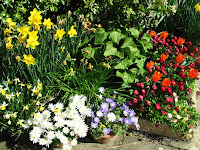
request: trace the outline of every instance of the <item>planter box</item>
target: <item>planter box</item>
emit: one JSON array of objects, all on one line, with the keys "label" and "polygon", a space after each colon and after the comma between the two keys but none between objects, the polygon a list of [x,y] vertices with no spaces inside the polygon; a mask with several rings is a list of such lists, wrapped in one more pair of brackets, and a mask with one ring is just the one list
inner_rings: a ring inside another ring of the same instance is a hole
[{"label": "planter box", "polygon": [[[173,132],[171,128],[167,125],[163,124],[159,124],[159,128],[156,124],[153,125],[152,121],[145,120],[141,118],[139,118],[139,119],[138,122],[139,120],[140,130],[138,131],[147,132],[152,134],[161,135],[159,136],[163,136],[179,139],[184,139],[188,141],[192,139],[194,135],[194,132],[188,133],[187,135],[181,134],[183,133]],[[192,102],[192,105],[195,109],[196,107],[196,96],[197,90],[193,90],[195,91],[190,95],[188,95],[188,98],[190,98]],[[130,128],[136,130],[135,126],[133,125],[134,126],[130,126]]]}]

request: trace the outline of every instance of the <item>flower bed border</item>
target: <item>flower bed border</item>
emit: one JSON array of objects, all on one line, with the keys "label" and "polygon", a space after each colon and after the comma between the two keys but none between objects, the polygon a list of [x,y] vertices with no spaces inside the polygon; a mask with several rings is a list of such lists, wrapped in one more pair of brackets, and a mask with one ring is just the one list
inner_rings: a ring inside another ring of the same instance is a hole
[{"label": "flower bed border", "polygon": [[[140,129],[139,131],[146,132],[153,134],[156,134],[157,135],[169,137],[177,139],[183,139],[188,141],[192,139],[194,137],[194,133],[192,130],[192,132],[185,135],[183,133],[179,133],[175,131],[173,133],[172,128],[165,124],[160,123],[158,127],[155,123],[153,126],[153,122],[148,120],[144,120],[143,118],[139,118],[138,123],[139,121]],[[191,98],[192,105],[195,109],[196,107],[196,101],[197,89],[194,89],[193,93],[190,95],[189,96],[190,100]],[[136,130],[135,126],[130,126],[130,128]]]}]

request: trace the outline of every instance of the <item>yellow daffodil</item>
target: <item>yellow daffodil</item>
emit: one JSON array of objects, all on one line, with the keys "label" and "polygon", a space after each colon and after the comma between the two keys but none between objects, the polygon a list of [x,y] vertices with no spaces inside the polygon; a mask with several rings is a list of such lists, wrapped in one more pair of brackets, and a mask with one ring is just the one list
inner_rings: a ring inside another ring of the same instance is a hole
[{"label": "yellow daffodil", "polygon": [[12,114],[13,118],[16,118],[17,116],[17,112],[16,112]]},{"label": "yellow daffodil", "polygon": [[22,36],[20,36],[19,38],[18,36],[17,45],[20,45],[21,43],[25,43],[27,39],[26,37]]},{"label": "yellow daffodil", "polygon": [[26,27],[27,26],[23,26],[16,29],[18,30],[16,31],[20,32],[18,36],[21,36],[25,38],[30,31],[28,30],[30,30],[30,26]]},{"label": "yellow daffodil", "polygon": [[12,32],[10,29],[6,28],[4,32],[5,35],[9,36],[10,32],[11,34]]},{"label": "yellow daffodil", "polygon": [[0,90],[2,91],[0,91],[2,95],[5,95],[6,93],[7,92],[3,89]]},{"label": "yellow daffodil", "polygon": [[16,55],[18,56],[15,57],[18,62],[21,60],[20,56]]},{"label": "yellow daffodil", "polygon": [[76,36],[77,34],[76,29],[75,31],[74,26],[71,26],[70,30],[68,32],[68,36],[69,34],[70,38]]},{"label": "yellow daffodil", "polygon": [[28,16],[28,21],[29,19],[28,23],[29,25],[33,25],[36,29],[40,29],[39,25],[41,24],[42,16],[40,15],[41,13],[41,11],[38,11],[35,7],[34,10],[29,13],[31,14],[29,18]]},{"label": "yellow daffodil", "polygon": [[3,117],[5,118],[3,119],[10,119],[10,114],[6,113]]},{"label": "yellow daffodil", "polygon": [[33,65],[35,65],[35,59],[31,54],[27,55],[25,54],[23,55],[24,59],[22,61],[25,63],[29,66],[32,64]]},{"label": "yellow daffodil", "polygon": [[12,37],[8,37],[4,40],[8,43],[10,41],[12,41]]},{"label": "yellow daffodil", "polygon": [[42,83],[38,83],[38,89],[41,90],[42,90]]},{"label": "yellow daffodil", "polygon": [[16,26],[16,22],[13,22],[11,18],[7,18],[9,19],[6,19],[6,21],[8,24],[9,28],[14,29]]},{"label": "yellow daffodil", "polygon": [[195,11],[200,12],[200,4],[196,4],[195,7]]},{"label": "yellow daffodil", "polygon": [[100,28],[103,26],[100,24],[99,23],[97,27]]},{"label": "yellow daffodil", "polygon": [[20,96],[21,92],[17,93],[19,92],[16,93],[17,98]]},{"label": "yellow daffodil", "polygon": [[9,105],[4,101],[3,104],[0,105],[0,109],[3,110],[5,110],[7,108],[5,107]]},{"label": "yellow daffodil", "polygon": [[9,119],[8,124],[9,125],[11,125],[11,121]]},{"label": "yellow daffodil", "polygon": [[73,68],[69,69],[71,70],[69,74],[72,76],[75,75],[76,71],[73,70]]},{"label": "yellow daffodil", "polygon": [[90,62],[88,67],[91,71],[93,67],[93,66]]},{"label": "yellow daffodil", "polygon": [[64,47],[61,47],[61,53],[63,53],[65,49],[65,45]]},{"label": "yellow daffodil", "polygon": [[22,125],[23,124],[23,120],[18,120],[17,124]]},{"label": "yellow daffodil", "polygon": [[46,19],[45,18],[43,24],[47,29],[51,29],[51,26],[54,24],[52,23],[50,18]]},{"label": "yellow daffodil", "polygon": [[12,50],[13,46],[11,43],[11,39],[7,44],[6,42],[6,49],[11,50]]},{"label": "yellow daffodil", "polygon": [[43,105],[42,107],[41,105],[40,110],[43,111],[44,109]]},{"label": "yellow daffodil", "polygon": [[39,37],[37,36],[38,32],[37,30],[32,30],[34,31],[28,32],[29,36],[29,38],[32,37]]},{"label": "yellow daffodil", "polygon": [[62,39],[64,34],[67,33],[63,30],[65,29],[58,29],[56,32],[55,36],[55,40],[60,39]]},{"label": "yellow daffodil", "polygon": [[36,40],[38,40],[38,36],[34,37],[35,36],[29,36],[28,40],[27,38],[27,43],[26,48],[29,48],[30,47],[34,50],[36,46],[40,45],[38,44],[40,43]]},{"label": "yellow daffodil", "polygon": [[29,110],[29,108],[27,105],[25,106],[24,107],[25,110]]}]

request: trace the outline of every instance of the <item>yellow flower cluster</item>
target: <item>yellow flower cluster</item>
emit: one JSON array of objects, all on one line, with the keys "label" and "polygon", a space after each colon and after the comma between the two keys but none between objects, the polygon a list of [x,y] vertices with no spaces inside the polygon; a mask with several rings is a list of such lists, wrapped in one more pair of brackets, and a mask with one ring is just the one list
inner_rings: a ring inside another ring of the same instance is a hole
[{"label": "yellow flower cluster", "polygon": [[195,11],[200,12],[200,4],[196,4],[195,7]]},{"label": "yellow flower cluster", "polygon": [[[28,87],[27,88],[28,90],[33,92],[32,93],[31,96],[36,96],[36,99],[42,96],[41,92],[42,90],[42,84],[39,79],[36,86],[33,86],[29,84],[26,85],[22,83],[21,82],[19,78],[15,78],[12,82],[8,79],[7,81],[4,81],[4,86],[2,85],[0,85],[0,95],[4,96],[5,98],[5,100],[0,101],[0,111],[2,111],[4,113],[3,118],[9,121],[7,121],[8,125],[10,125],[15,122],[18,125],[23,125],[24,120],[19,118],[21,117],[20,114],[22,112],[15,112],[17,111],[15,108],[19,109],[17,107],[13,107],[13,105],[18,105],[23,107],[22,111],[28,111],[31,105],[30,104],[24,105],[23,103],[21,104],[17,104],[23,102],[22,99],[25,98],[21,95],[25,93],[17,92],[11,92],[9,88],[8,84],[14,84],[20,86],[20,88]],[[39,103],[37,103],[33,106],[35,106]],[[6,85],[7,82],[7,87]],[[20,115],[17,115],[18,114]]]}]

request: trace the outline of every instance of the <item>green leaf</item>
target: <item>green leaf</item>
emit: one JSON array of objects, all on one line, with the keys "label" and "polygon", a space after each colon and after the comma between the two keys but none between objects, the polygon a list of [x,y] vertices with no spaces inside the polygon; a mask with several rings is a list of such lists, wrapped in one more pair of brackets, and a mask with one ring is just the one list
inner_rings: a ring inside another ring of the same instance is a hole
[{"label": "green leaf", "polygon": [[134,81],[135,75],[136,74],[131,73],[127,73],[126,71],[122,73],[118,71],[116,73],[117,76],[122,78],[125,84],[132,83]]},{"label": "green leaf", "polygon": [[107,57],[112,55],[116,55],[118,51],[117,52],[117,48],[113,47],[113,42],[112,41],[108,41],[106,44],[106,49],[104,53],[104,56]]},{"label": "green leaf", "polygon": [[148,53],[148,49],[151,49],[153,46],[153,44],[143,39],[137,41],[142,45],[142,46],[146,53],[147,51]]},{"label": "green leaf", "polygon": [[15,16],[18,20],[21,20],[21,15],[18,13],[16,13]]},{"label": "green leaf", "polygon": [[65,5],[65,1],[64,0],[60,0],[60,2],[64,5]]},{"label": "green leaf", "polygon": [[121,47],[120,51],[125,51],[129,57],[135,56],[133,55],[138,52],[139,52],[138,48],[136,47],[128,46],[130,47],[122,48]]},{"label": "green leaf", "polygon": [[123,48],[130,47],[130,46],[135,48],[136,47],[138,46],[134,43],[132,38],[128,37],[126,38],[125,39],[125,40],[122,46],[120,47]]},{"label": "green leaf", "polygon": [[133,60],[128,58],[123,59],[122,61],[119,61],[121,62],[117,64],[114,68],[116,69],[120,69],[124,70],[128,68],[127,67],[133,64]]},{"label": "green leaf", "polygon": [[118,44],[119,44],[119,41],[125,37],[122,33],[115,31],[111,32],[111,33],[109,37],[111,40]]},{"label": "green leaf", "polygon": [[145,58],[140,58],[142,59],[137,59],[136,58],[135,63],[137,63],[137,65],[140,70],[139,71],[141,74],[142,76],[145,72],[144,65]]},{"label": "green leaf", "polygon": [[94,44],[96,45],[101,44],[103,44],[103,43],[107,37],[107,33],[103,30],[99,30],[101,31],[98,31],[90,36],[90,38],[96,37],[95,38]]},{"label": "green leaf", "polygon": [[91,47],[86,47],[82,49],[83,56],[88,59],[93,58],[94,58],[95,50],[95,48],[93,48],[90,46]]},{"label": "green leaf", "polygon": [[139,38],[140,33],[137,29],[133,28],[130,28],[129,30],[131,34],[132,35],[136,38]]},{"label": "green leaf", "polygon": [[124,57],[124,52],[122,51],[118,51],[116,55],[118,57],[121,59]]}]

